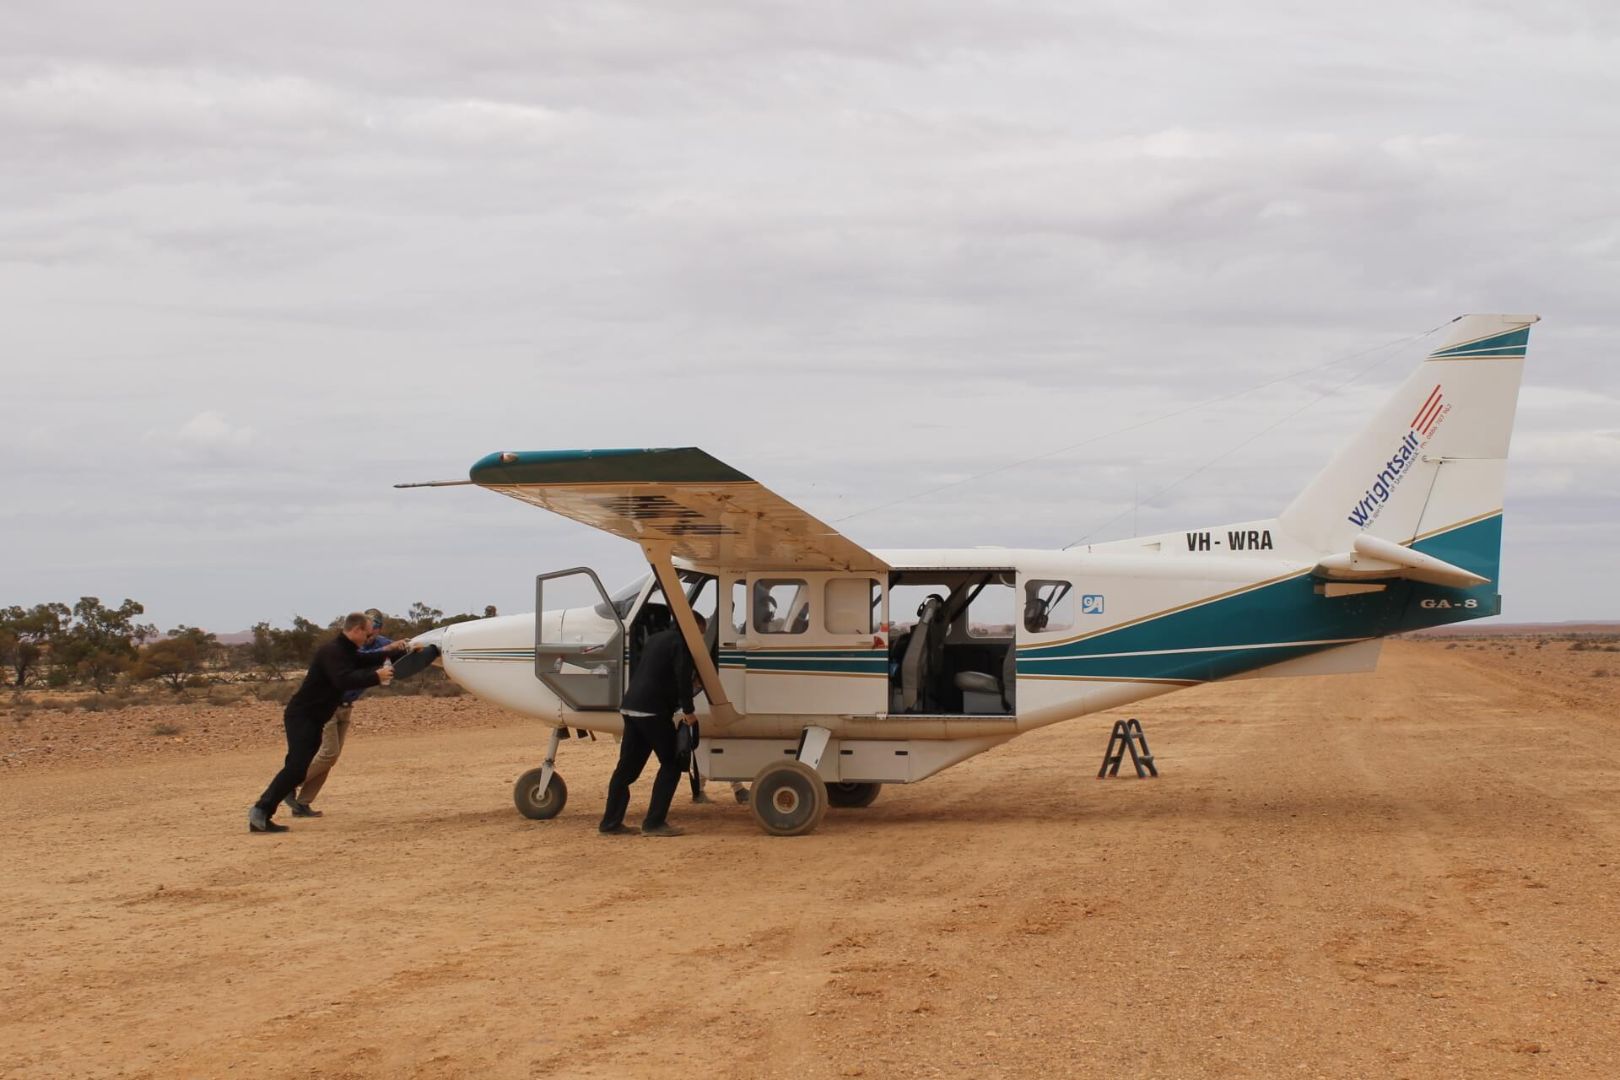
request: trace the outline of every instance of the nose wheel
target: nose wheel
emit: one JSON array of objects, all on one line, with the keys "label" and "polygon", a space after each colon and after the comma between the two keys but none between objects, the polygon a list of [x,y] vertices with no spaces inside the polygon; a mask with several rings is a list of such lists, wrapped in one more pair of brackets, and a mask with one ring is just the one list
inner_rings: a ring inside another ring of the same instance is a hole
[{"label": "nose wheel", "polygon": [[548,820],[561,812],[567,802],[567,788],[561,776],[547,767],[530,769],[519,777],[514,787],[513,796],[516,807],[523,816],[533,820]]},{"label": "nose wheel", "polygon": [[555,757],[565,730],[557,727],[552,733],[546,757],[541,767],[527,771],[517,779],[513,792],[514,804],[523,816],[532,820],[547,820],[558,815],[566,805],[567,789],[563,779],[554,770]]}]

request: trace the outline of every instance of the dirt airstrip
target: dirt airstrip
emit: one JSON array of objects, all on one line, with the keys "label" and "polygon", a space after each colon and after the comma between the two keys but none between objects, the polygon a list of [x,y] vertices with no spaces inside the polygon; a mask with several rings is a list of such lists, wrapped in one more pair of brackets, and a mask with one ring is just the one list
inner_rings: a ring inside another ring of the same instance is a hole
[{"label": "dirt airstrip", "polygon": [[464,697],[363,702],[352,746],[323,796],[328,815],[280,837],[248,836],[244,811],[279,763],[276,705],[0,715],[0,1077],[165,1077],[1455,1077],[1620,1076],[1620,653],[1569,650],[1569,642],[1391,642],[1375,675],[1230,683],[1174,694],[1121,714],[1141,716],[1164,775],[1153,781],[1093,779],[1112,715],[1040,731],[920,785],[887,789],[869,810],[835,811],[812,837],[771,840],[736,805],[676,806],[686,838],[601,839],[594,831],[614,744],[563,744],[571,806],[552,823],[523,821],[510,805],[510,782],[540,757],[541,729]]}]

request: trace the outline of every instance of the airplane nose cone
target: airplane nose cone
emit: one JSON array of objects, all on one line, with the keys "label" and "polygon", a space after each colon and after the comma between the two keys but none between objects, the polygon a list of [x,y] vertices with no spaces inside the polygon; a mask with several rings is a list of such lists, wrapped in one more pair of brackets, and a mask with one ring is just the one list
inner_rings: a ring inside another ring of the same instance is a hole
[{"label": "airplane nose cone", "polygon": [[411,639],[411,645],[416,646],[436,645],[443,651],[445,636],[450,627],[446,626],[440,626],[432,629],[416,636]]}]

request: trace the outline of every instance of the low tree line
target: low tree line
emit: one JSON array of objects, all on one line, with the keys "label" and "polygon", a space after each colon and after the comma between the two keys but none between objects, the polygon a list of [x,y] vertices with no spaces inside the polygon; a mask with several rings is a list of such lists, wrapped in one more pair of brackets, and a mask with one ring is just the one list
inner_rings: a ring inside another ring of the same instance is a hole
[{"label": "low tree line", "polygon": [[[82,597],[76,604],[52,603],[0,608],[0,685],[19,692],[32,687],[60,689],[78,686],[105,693],[121,682],[154,682],[177,691],[223,677],[279,679],[306,666],[318,643],[342,624],[342,613],[323,625],[295,614],[291,628],[272,627],[267,620],[252,625],[252,640],[242,644],[222,644],[214,633],[182,624],[161,634],[154,625],[138,622],[145,606],[128,598],[114,609],[94,597]],[[383,635],[395,639],[410,637],[437,626],[494,615],[494,607],[486,608],[483,615],[466,614],[447,617],[442,610],[416,601],[403,616],[384,616]]]}]

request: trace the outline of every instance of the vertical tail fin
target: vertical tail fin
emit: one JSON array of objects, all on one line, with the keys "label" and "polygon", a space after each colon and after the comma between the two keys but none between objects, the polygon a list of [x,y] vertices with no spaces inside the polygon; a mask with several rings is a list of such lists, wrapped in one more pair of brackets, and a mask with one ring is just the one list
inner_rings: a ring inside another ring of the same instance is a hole
[{"label": "vertical tail fin", "polygon": [[[1466,315],[1455,320],[1447,338],[1279,517],[1279,524],[1290,535],[1325,553],[1349,551],[1356,537],[1364,535],[1403,545],[1451,528],[1500,514],[1505,464],[1530,326],[1540,320],[1534,315]],[[1495,580],[1498,552],[1480,552],[1467,569]]]}]

